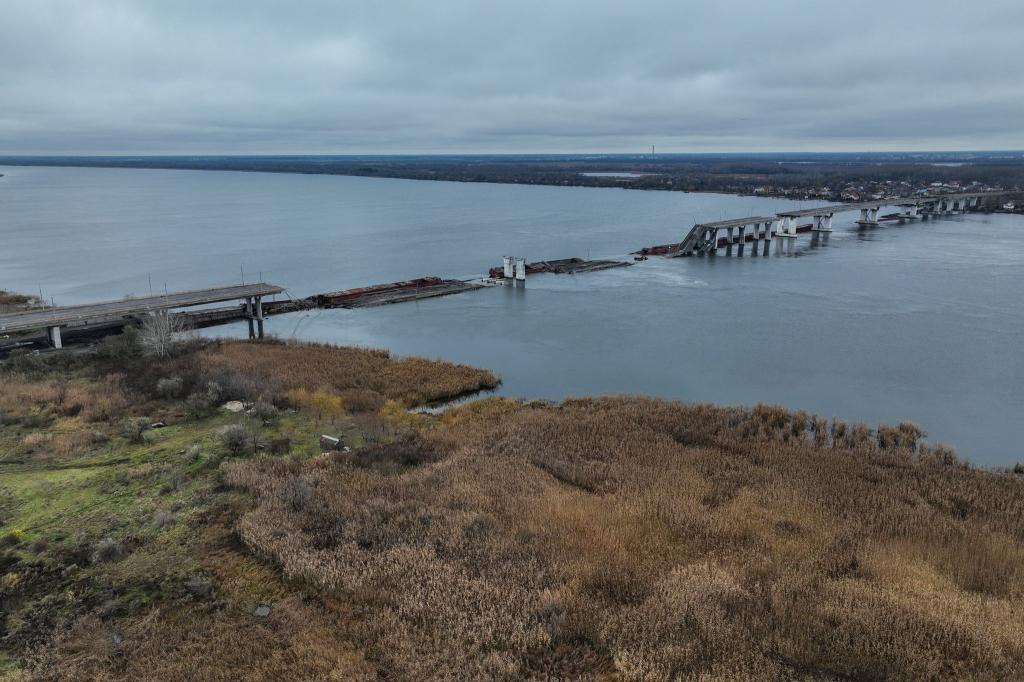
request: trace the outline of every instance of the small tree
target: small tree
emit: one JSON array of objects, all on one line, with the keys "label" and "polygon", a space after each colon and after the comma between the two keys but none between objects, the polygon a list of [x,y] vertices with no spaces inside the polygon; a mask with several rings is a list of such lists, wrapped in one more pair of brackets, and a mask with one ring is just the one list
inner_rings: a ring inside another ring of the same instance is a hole
[{"label": "small tree", "polygon": [[167,311],[160,311],[147,317],[143,322],[139,339],[145,355],[161,358],[169,357],[173,352],[179,341],[178,337],[189,329],[183,318]]},{"label": "small tree", "polygon": [[241,424],[231,424],[222,428],[219,433],[220,440],[231,453],[237,455],[242,453],[250,441],[248,430]]}]

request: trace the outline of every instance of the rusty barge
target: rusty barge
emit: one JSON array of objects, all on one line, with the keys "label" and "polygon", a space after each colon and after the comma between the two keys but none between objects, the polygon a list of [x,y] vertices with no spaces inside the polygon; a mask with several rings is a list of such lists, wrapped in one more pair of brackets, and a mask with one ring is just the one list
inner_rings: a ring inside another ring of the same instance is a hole
[{"label": "rusty barge", "polygon": [[[606,269],[631,266],[632,263],[622,261],[606,260],[593,260],[574,257],[570,258],[539,261],[526,264],[525,269],[526,274],[552,273],[557,274],[572,274],[597,271]],[[505,277],[503,266],[490,268],[489,276],[493,279],[499,280]]]}]

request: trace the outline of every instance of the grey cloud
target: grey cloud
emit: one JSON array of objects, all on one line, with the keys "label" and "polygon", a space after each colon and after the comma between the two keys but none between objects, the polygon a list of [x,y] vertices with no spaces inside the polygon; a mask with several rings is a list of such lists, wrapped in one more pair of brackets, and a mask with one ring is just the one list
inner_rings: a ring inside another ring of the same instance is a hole
[{"label": "grey cloud", "polygon": [[485,2],[462,0],[410,1],[204,2],[197,0],[0,0],[0,153],[320,153],[550,151],[634,151],[655,143],[664,151],[853,149],[1024,148],[1024,77],[1017,66],[1024,61],[1024,4],[1016,0],[941,1],[897,0],[848,3],[796,0],[671,1],[625,2],[621,0]]}]

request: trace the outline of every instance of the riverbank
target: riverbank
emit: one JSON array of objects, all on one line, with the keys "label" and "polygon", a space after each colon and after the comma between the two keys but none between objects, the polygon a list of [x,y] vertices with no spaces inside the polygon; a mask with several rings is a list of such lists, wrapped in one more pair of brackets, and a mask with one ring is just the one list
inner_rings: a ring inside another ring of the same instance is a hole
[{"label": "riverbank", "polygon": [[273,342],[190,344],[166,359],[144,357],[130,337],[105,341],[97,355],[16,356],[0,367],[0,534],[3,544],[4,679],[271,680],[290,678],[400,679],[561,677],[786,679],[1020,677],[1024,660],[1024,475],[972,468],[947,448],[924,445],[914,425],[867,427],[772,407],[722,408],[637,397],[526,403],[497,398],[467,402],[436,416],[405,409],[496,383],[491,372],[375,351]]},{"label": "riverbank", "polygon": [[[0,165],[197,170],[330,175],[435,181],[715,193],[806,200],[821,200],[835,203],[880,197],[912,197],[937,185],[951,192],[967,188],[986,190],[1024,187],[1024,157],[1008,160],[1004,155],[972,154],[966,160],[957,152],[931,154],[927,160],[918,154],[829,153],[807,154],[627,154],[336,156],[0,156]],[[956,159],[954,166],[941,163]]]}]

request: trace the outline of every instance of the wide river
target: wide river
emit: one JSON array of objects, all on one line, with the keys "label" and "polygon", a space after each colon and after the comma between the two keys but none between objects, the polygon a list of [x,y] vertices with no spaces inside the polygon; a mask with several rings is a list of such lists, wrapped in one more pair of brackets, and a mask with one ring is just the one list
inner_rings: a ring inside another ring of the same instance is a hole
[{"label": "wide river", "polygon": [[[775,403],[875,425],[909,418],[980,465],[1003,466],[1023,459],[1018,437],[1024,421],[1024,217],[976,214],[858,231],[852,214],[840,214],[828,242],[814,245],[802,235],[791,252],[756,258],[649,259],[632,267],[575,276],[532,275],[525,290],[500,287],[415,303],[356,310],[328,310],[271,318],[267,329],[276,335],[385,348],[492,368],[503,376],[502,394],[535,398],[632,393],[725,404]],[[0,182],[0,288],[43,295],[65,304],[190,288],[262,279],[287,287],[294,296],[428,275],[466,277],[483,274],[507,253],[535,260],[574,256],[624,257],[635,248],[678,240],[693,222],[773,213],[802,205],[795,202],[723,195],[391,180],[319,175],[82,168],[2,167]],[[242,333],[236,325],[217,329],[218,334]]]}]

